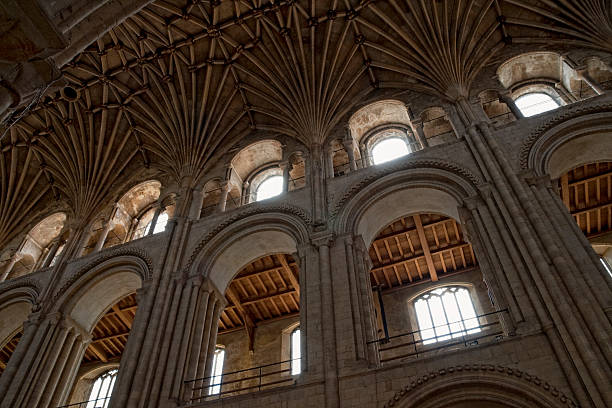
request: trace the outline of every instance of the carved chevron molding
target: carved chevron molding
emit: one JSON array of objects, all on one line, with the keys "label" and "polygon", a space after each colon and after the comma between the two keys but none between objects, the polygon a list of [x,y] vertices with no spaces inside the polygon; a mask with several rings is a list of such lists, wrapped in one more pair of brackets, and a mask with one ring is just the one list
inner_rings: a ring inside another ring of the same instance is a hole
[{"label": "carved chevron molding", "polygon": [[460,165],[456,163],[439,159],[418,159],[420,160],[407,161],[383,168],[377,169],[351,186],[342,196],[334,206],[331,212],[332,217],[338,214],[341,209],[347,202],[367,185],[385,176],[399,171],[418,168],[427,169],[433,168],[447,171],[459,175],[468,180],[472,185],[477,186],[483,184],[482,179]]},{"label": "carved chevron molding", "polygon": [[188,271],[191,267],[197,256],[208,242],[215,236],[230,225],[240,220],[253,215],[278,212],[290,214],[298,217],[307,225],[312,225],[312,220],[309,214],[304,209],[288,204],[280,204],[276,205],[264,206],[259,205],[243,209],[242,211],[238,211],[229,218],[225,219],[211,230],[199,243],[192,252],[192,253],[184,269]]},{"label": "carved chevron molding", "polygon": [[603,112],[612,112],[612,102],[600,103],[593,104],[583,103],[570,105],[549,119],[533,129],[522,145],[519,154],[519,162],[522,170],[524,170],[528,168],[529,155],[536,141],[545,133],[561,123],[587,114]]},{"label": "carved chevron molding", "polygon": [[146,281],[152,278],[153,265],[153,261],[143,249],[131,247],[133,248],[118,248],[114,250],[105,251],[88,263],[80,268],[74,273],[69,278],[56,293],[53,299],[52,304],[53,304],[77,281],[90,270],[103,263],[111,259],[123,256],[133,256],[138,258],[145,262],[147,268],[142,279]]},{"label": "carved chevron molding", "polygon": [[498,365],[484,364],[468,364],[464,365],[460,365],[438,370],[414,379],[411,383],[395,394],[393,398],[384,405],[385,408],[394,407],[405,398],[413,391],[426,384],[431,380],[462,372],[479,372],[495,374],[504,374],[510,377],[521,380],[534,386],[538,387],[547,392],[555,399],[559,401],[562,405],[570,407],[578,407],[578,405],[556,388],[538,377],[529,374],[521,370]]}]

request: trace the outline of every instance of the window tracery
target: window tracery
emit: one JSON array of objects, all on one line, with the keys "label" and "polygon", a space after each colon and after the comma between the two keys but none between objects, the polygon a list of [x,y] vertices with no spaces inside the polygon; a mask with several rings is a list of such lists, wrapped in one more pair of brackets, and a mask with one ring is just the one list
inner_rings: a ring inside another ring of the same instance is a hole
[{"label": "window tracery", "polygon": [[93,385],[88,398],[86,408],[107,408],[109,405],[114,386],[118,373],[118,369],[112,369],[97,377]]},{"label": "window tracery", "polygon": [[419,296],[413,303],[416,312],[421,338],[424,344],[430,344],[480,332],[480,326],[469,291],[465,287],[455,286],[447,286],[432,290]]}]

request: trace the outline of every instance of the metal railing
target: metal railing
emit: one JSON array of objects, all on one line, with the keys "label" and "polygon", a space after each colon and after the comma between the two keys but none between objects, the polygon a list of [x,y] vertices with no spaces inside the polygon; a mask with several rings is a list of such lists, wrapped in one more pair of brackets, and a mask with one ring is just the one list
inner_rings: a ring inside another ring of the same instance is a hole
[{"label": "metal railing", "polygon": [[[472,318],[423,329],[369,341],[369,345],[377,342],[380,362],[385,363],[410,357],[417,358],[438,350],[462,347],[466,348],[480,344],[484,341],[493,342],[501,340],[505,335],[498,317],[503,313],[508,313],[507,309],[483,314]],[[445,327],[448,331],[442,334],[427,337],[423,332],[430,332]],[[464,327],[464,321],[478,319],[478,327]],[[462,329],[453,331],[450,326],[461,325]]]},{"label": "metal railing", "polygon": [[59,408],[107,408],[108,404],[111,397],[107,395],[107,397],[95,399],[87,401],[79,402],[60,406]]},{"label": "metal railing", "polygon": [[292,367],[292,362],[300,359],[288,360],[230,372],[222,373],[222,376],[210,376],[202,378],[185,381],[187,400],[194,403],[261,391],[273,388],[295,384],[295,376],[291,375]]}]

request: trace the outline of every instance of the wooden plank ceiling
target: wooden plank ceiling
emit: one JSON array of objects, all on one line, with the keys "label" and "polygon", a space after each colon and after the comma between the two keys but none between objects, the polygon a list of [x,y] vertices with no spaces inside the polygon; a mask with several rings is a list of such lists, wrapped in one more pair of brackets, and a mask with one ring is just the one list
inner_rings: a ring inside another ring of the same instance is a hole
[{"label": "wooden plank ceiling", "polygon": [[459,224],[453,219],[438,214],[420,214],[401,218],[380,231],[369,249],[369,254],[373,264],[371,271],[371,280],[372,286],[382,285],[385,290],[428,281],[435,281],[446,275],[471,270],[477,265],[471,245],[464,240]]},{"label": "wooden plank ceiling", "polygon": [[95,326],[92,334],[93,338],[85,353],[83,360],[84,363],[95,362],[105,362],[115,359],[119,359],[125,348],[130,330],[134,319],[137,308],[136,298],[135,294],[131,294],[121,300],[110,308],[103,316]]},{"label": "wooden plank ceiling", "polygon": [[610,232],[612,228],[612,162],[601,162],[578,167],[570,171],[561,177],[559,181],[560,187],[560,192],[562,199],[580,228],[587,238],[593,238]]},{"label": "wooden plank ceiling", "polygon": [[299,314],[299,273],[297,265],[290,255],[279,254],[262,257],[252,262],[242,269],[231,282],[226,291],[227,305],[221,314],[219,324],[219,335],[244,328],[249,336],[250,346],[252,350],[255,327],[260,323],[291,317]]},{"label": "wooden plank ceiling", "polygon": [[6,366],[10,357],[15,350],[22,335],[22,330],[13,335],[9,341],[0,349],[0,376],[6,368]]}]

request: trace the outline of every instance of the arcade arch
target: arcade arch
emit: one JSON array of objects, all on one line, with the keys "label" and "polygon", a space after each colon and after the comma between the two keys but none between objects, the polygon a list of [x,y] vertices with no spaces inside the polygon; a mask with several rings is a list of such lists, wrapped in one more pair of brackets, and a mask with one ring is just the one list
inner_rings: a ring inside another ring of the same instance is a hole
[{"label": "arcade arch", "polygon": [[33,290],[29,288],[22,288],[18,287],[8,292],[0,298],[0,377],[5,370],[12,355],[15,351],[23,334],[23,326],[32,311],[37,293]]},{"label": "arcade arch", "polygon": [[[259,370],[250,369],[264,365],[261,372],[263,388],[291,383],[295,379],[291,374],[291,364],[283,361],[285,344],[283,334],[288,325],[300,323],[300,278],[297,260],[294,256],[300,243],[304,242],[307,235],[304,225],[292,216],[279,213],[272,214],[264,213],[241,221],[217,234],[199,253],[193,263],[223,295],[225,301],[214,323],[207,353],[206,370],[202,372],[201,380],[187,379],[194,388],[186,391],[193,401],[240,393],[259,383]],[[216,348],[209,345],[222,346],[224,351],[223,385],[219,386],[218,393],[208,396],[202,390],[217,389],[212,382],[216,376],[211,370]],[[303,345],[306,338],[302,330],[300,335]]]}]

